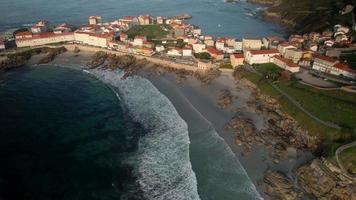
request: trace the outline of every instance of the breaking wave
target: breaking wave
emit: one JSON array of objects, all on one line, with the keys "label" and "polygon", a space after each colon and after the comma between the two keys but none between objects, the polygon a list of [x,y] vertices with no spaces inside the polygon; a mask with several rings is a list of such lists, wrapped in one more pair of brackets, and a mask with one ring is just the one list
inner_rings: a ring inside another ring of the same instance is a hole
[{"label": "breaking wave", "polygon": [[140,139],[137,152],[134,159],[135,171],[140,189],[143,193],[142,196],[147,199],[162,200],[171,200],[190,199],[195,200],[200,199],[198,194],[196,177],[190,162],[189,151],[189,146],[190,142],[188,134],[188,128],[186,123],[179,115],[170,101],[153,86],[151,82],[143,78],[135,76],[122,79],[123,73],[118,71],[94,70],[90,72],[104,82],[117,88],[121,100],[127,108],[133,120],[141,124],[148,133]]}]

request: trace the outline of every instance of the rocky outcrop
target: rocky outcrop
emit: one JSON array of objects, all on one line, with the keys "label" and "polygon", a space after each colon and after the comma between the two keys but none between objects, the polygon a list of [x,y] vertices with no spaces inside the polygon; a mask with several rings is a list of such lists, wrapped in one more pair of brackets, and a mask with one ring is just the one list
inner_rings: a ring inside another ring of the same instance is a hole
[{"label": "rocky outcrop", "polygon": [[262,183],[262,187],[264,192],[269,198],[269,199],[278,200],[291,200],[302,199],[303,194],[302,192],[297,190],[293,181],[281,172],[275,172],[268,170],[269,171],[265,172],[264,178]]},{"label": "rocky outcrop", "polygon": [[334,199],[337,200],[356,200],[356,184],[350,180],[337,173],[332,171],[332,164],[326,165],[327,161],[322,162],[320,159],[316,159],[311,162],[311,164],[305,165],[297,169],[296,175],[299,183],[304,189],[308,193],[314,195],[317,199],[324,200]]},{"label": "rocky outcrop", "polygon": [[8,54],[6,59],[0,62],[0,70],[7,70],[25,65],[29,61],[32,56],[40,54],[46,54],[46,56],[40,60],[38,64],[43,64],[47,63],[51,61],[58,55],[66,51],[67,50],[63,47],[54,48],[44,47],[40,47],[42,48],[31,49],[11,54]]},{"label": "rocky outcrop", "polygon": [[219,96],[217,104],[222,108],[225,108],[229,106],[233,103],[233,96],[229,90],[227,89],[223,89],[225,90],[222,90]]}]

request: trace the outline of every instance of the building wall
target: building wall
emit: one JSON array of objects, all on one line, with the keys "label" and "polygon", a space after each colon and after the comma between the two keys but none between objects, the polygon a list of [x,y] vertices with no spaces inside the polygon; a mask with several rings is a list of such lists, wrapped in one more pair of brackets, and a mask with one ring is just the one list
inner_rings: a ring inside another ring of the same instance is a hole
[{"label": "building wall", "polygon": [[262,47],[262,42],[263,41],[259,40],[243,39],[242,44],[242,49],[245,50],[260,50]]},{"label": "building wall", "polygon": [[195,53],[200,53],[204,52],[204,50],[206,47],[206,45],[204,44],[193,44],[192,47],[193,45],[193,49]]},{"label": "building wall", "polygon": [[268,63],[272,61],[271,58],[276,55],[279,55],[277,54],[260,54],[252,55],[250,51],[248,51],[245,55],[245,59],[247,63],[252,64],[259,64]]},{"label": "building wall", "polygon": [[59,34],[54,36],[41,38],[27,39],[20,39],[16,40],[16,43],[17,47],[24,47],[37,46],[56,43],[63,42],[67,42],[76,40],[73,33],[69,34],[67,33],[62,35]]},{"label": "building wall", "polygon": [[235,68],[238,66],[242,66],[244,61],[244,58],[235,58],[235,57],[234,55],[230,55],[230,59],[231,65]]},{"label": "building wall", "polygon": [[74,36],[76,41],[81,43],[90,45],[95,46],[102,47],[104,48],[108,46],[108,42],[109,42],[107,38],[102,38],[89,35],[91,34],[81,33],[74,33]]},{"label": "building wall", "polygon": [[302,58],[303,54],[303,52],[296,49],[286,49],[285,54],[284,52],[284,57],[288,59],[291,59],[294,63],[298,63],[298,61]]}]

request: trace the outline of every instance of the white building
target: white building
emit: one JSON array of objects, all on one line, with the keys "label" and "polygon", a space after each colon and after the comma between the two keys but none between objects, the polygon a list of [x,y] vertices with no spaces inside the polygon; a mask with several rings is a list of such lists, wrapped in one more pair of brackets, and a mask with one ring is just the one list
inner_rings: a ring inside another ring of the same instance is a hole
[{"label": "white building", "polygon": [[144,42],[146,41],[146,37],[144,36],[135,36],[134,40],[132,44],[134,45],[132,46],[143,46]]},{"label": "white building", "polygon": [[31,35],[31,37],[24,37],[16,36],[16,43],[17,47],[27,47],[44,45],[49,44],[74,41],[75,39],[73,32],[57,34],[52,33],[54,32],[49,32],[47,33],[42,33]]},{"label": "white building", "polygon": [[294,46],[287,42],[286,42],[279,44],[277,48],[281,55],[284,55],[287,49],[296,49],[298,48]]},{"label": "white building", "polygon": [[192,44],[194,52],[197,53],[201,53],[205,51],[206,47],[206,46],[207,45],[198,43],[196,44]]},{"label": "white building", "polygon": [[163,52],[165,49],[166,48],[162,45],[156,45],[155,50],[155,51],[159,52]]},{"label": "white building", "polygon": [[243,38],[242,43],[242,49],[243,51],[248,50],[261,50],[262,46],[262,41],[259,39],[249,39]]},{"label": "white building", "polygon": [[281,68],[290,72],[295,73],[300,71],[300,68],[298,64],[294,63],[293,62],[292,60],[284,58],[280,56],[275,56],[272,58],[272,62]]},{"label": "white building", "polygon": [[172,56],[182,56],[182,52],[181,49],[175,48],[168,50],[167,55]]},{"label": "white building", "polygon": [[182,56],[183,56],[187,57],[192,56],[192,49],[190,48],[183,48],[182,51]]},{"label": "white building", "polygon": [[89,19],[89,24],[92,25],[96,25],[102,22],[102,17],[100,16],[90,16]]},{"label": "white building", "polygon": [[112,33],[99,34],[97,33],[91,33],[85,32],[78,31],[74,32],[75,41],[84,44],[101,47],[103,48],[108,47],[109,42],[113,40],[114,34]]},{"label": "white building", "polygon": [[246,51],[244,57],[245,57],[245,61],[249,64],[258,64],[267,63],[271,62],[271,58],[274,56],[279,55],[281,54],[275,49],[271,49],[269,50],[250,50]]}]

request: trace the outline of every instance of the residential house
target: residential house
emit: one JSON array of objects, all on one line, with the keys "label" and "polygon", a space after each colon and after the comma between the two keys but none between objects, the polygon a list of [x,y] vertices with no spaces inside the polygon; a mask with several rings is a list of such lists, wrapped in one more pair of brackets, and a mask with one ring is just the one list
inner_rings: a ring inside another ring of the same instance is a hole
[{"label": "residential house", "polygon": [[49,31],[49,23],[47,21],[43,20],[41,20],[31,27],[31,32],[35,34],[38,33],[43,33]]},{"label": "residential house", "polygon": [[182,56],[182,50],[178,48],[174,48],[169,50],[168,49],[167,55],[172,56]]},{"label": "residential house", "polygon": [[244,57],[243,54],[231,54],[230,57],[230,61],[232,66],[235,68],[238,66],[242,66],[244,61]]},{"label": "residential house", "polygon": [[284,41],[284,39],[276,36],[271,36],[273,37],[264,37],[262,40],[263,46],[268,49],[272,48],[274,49],[278,48],[278,45]]},{"label": "residential house", "polygon": [[174,35],[177,39],[177,37],[181,37],[186,35],[186,31],[184,27],[178,26],[176,27],[174,27]]},{"label": "residential house", "polygon": [[283,55],[285,54],[286,49],[298,49],[293,45],[292,45],[288,42],[282,42],[284,43],[279,44],[277,48],[280,54]]},{"label": "residential house", "polygon": [[89,19],[89,25],[99,25],[97,24],[102,23],[102,17],[100,16],[90,16]]},{"label": "residential house", "polygon": [[272,62],[281,68],[290,72],[295,73],[300,71],[300,69],[299,65],[293,62],[292,60],[281,57],[276,55],[272,58]]},{"label": "residential house", "polygon": [[236,39],[234,38],[226,38],[225,44],[229,47],[235,47],[236,45]]},{"label": "residential house", "polygon": [[303,56],[303,51],[298,49],[291,48],[287,48],[289,49],[286,49],[284,55],[283,55],[286,59],[290,59],[291,60],[295,63],[298,63],[301,59]]},{"label": "residential house", "polygon": [[57,26],[53,29],[53,31],[55,34],[59,34],[67,32],[71,32],[72,30],[71,26],[70,26],[67,24],[61,24]]},{"label": "residential house", "polygon": [[300,35],[292,35],[290,36],[288,41],[291,43],[295,43],[293,42],[300,43],[298,44],[304,43],[305,39],[306,38]]},{"label": "residential house", "polygon": [[314,55],[314,60],[312,68],[313,69],[318,71],[325,72],[327,73],[329,69],[331,69],[335,64],[339,62],[339,61],[335,59],[330,57],[317,54]]},{"label": "residential house", "polygon": [[157,24],[164,24],[164,18],[161,16],[157,16],[156,21]]},{"label": "residential house", "polygon": [[133,43],[133,46],[143,46],[143,44],[146,40],[147,42],[146,36],[142,36],[139,35],[135,36]]},{"label": "residential house", "polygon": [[121,42],[128,42],[128,35],[124,33],[120,33],[120,36],[119,37]]},{"label": "residential house", "polygon": [[200,53],[204,52],[205,48],[206,48],[206,44],[205,44],[195,43],[197,44],[192,44],[193,49],[195,53]]},{"label": "residential house", "polygon": [[236,40],[235,45],[234,47],[236,51],[242,51],[242,41],[240,40]]},{"label": "residential house", "polygon": [[309,45],[309,50],[314,51],[312,52],[317,52],[318,50],[318,45],[315,43],[313,43]]},{"label": "residential house", "polygon": [[318,42],[321,36],[321,34],[316,32],[311,32],[309,35],[309,40],[311,40],[313,42]]},{"label": "residential house", "polygon": [[113,33],[103,33],[87,32],[83,31],[80,29],[78,29],[78,30],[74,32],[74,35],[75,41],[83,44],[87,44],[89,45],[101,47],[103,48],[108,47],[109,42],[113,41],[113,39],[115,34]]},{"label": "residential house", "polygon": [[165,49],[166,48],[162,45],[156,45],[155,50],[158,52],[163,52]]},{"label": "residential house", "polygon": [[206,45],[207,46],[213,47],[215,43],[212,37],[213,36],[204,36],[204,42]]},{"label": "residential house", "polygon": [[196,35],[201,35],[202,34],[202,30],[198,27],[194,27],[193,30],[193,34]]},{"label": "residential house", "polygon": [[183,56],[187,57],[192,56],[192,47],[188,46],[190,47],[184,47],[182,50],[182,56]]},{"label": "residential house", "polygon": [[224,56],[224,55],[220,50],[219,52],[216,48],[212,47],[208,47],[207,50],[207,51],[210,55],[210,56],[216,60],[223,60]]},{"label": "residential house", "polygon": [[225,46],[226,39],[224,38],[220,38],[222,37],[218,38],[217,39],[215,45],[216,49],[220,51],[223,51]]},{"label": "residential house", "polygon": [[259,39],[249,39],[243,38],[242,43],[242,49],[243,51],[252,50],[261,50],[262,46],[262,41]]},{"label": "residential house", "polygon": [[273,56],[280,55],[279,51],[275,49],[270,49],[268,50],[250,50],[246,51],[244,57],[245,57],[245,61],[249,64],[258,64],[267,63],[271,62],[271,59]]},{"label": "residential house", "polygon": [[148,15],[142,16],[141,14],[138,18],[139,24],[142,25],[147,25],[152,24],[152,17]]},{"label": "residential house", "polygon": [[209,70],[213,68],[213,65],[211,61],[207,61],[199,60],[197,64],[199,70],[200,70],[204,71]]}]

